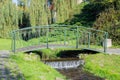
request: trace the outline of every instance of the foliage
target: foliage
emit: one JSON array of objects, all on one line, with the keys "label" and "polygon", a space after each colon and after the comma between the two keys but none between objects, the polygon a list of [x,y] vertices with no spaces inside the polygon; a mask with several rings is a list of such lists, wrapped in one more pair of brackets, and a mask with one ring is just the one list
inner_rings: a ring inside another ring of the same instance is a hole
[{"label": "foliage", "polygon": [[114,8],[110,8],[101,13],[100,14],[99,18],[98,18],[94,24],[94,28],[106,31],[109,33],[109,39],[110,37],[113,41],[114,45],[120,45],[120,41],[119,43],[120,39],[119,36],[120,36],[119,32],[120,34],[120,10],[114,10]]},{"label": "foliage", "polygon": [[3,0],[5,1],[1,1],[0,4],[1,11],[0,14],[1,19],[0,22],[0,37],[2,38],[6,38],[4,37],[8,38],[9,37],[9,33],[13,30],[17,29],[22,28],[33,26],[37,26],[50,24],[63,22],[67,19],[69,18],[72,13],[73,8],[76,6],[77,2],[77,0],[56,0],[50,1],[50,5],[48,0],[48,3],[47,0],[18,0],[18,5],[12,3],[12,0]]},{"label": "foliage", "polygon": [[[92,28],[100,29],[108,32],[109,34],[109,39],[110,37],[113,41],[113,44],[116,45],[120,45],[120,37],[119,39],[120,33],[119,35],[120,31],[120,1],[118,0],[107,0],[109,1],[104,0],[104,2],[99,1],[101,2],[98,3],[111,4],[107,7],[109,8],[107,8],[101,12],[93,25],[94,27]],[[96,3],[94,0],[93,3]]]},{"label": "foliage", "polygon": [[61,78],[59,79],[63,80],[66,78],[63,76],[55,70],[52,68],[44,64],[43,62],[39,61],[40,60],[35,58],[37,58],[37,56],[32,54],[29,55],[27,54],[20,53],[16,55],[11,55],[11,60],[15,61],[19,67],[23,74],[25,78],[25,80],[56,80],[56,78]]},{"label": "foliage", "polygon": [[86,2],[79,5],[78,8],[75,8],[75,11],[77,11],[77,13],[75,12],[74,14],[76,15],[73,15],[73,17],[67,20],[66,20],[65,24],[77,25],[89,27],[95,28],[95,29],[107,31],[109,34],[109,39],[110,37],[113,41],[113,44],[116,45],[120,45],[120,41],[119,43],[120,39],[119,37],[120,35],[119,36],[120,30],[120,8],[119,10],[120,6],[120,1],[118,0],[96,0],[98,1],[94,0],[87,0],[89,1],[88,3]]},{"label": "foliage", "polygon": [[0,18],[1,16],[0,23],[0,37],[5,37],[3,38],[9,37],[10,31],[16,29],[18,29],[18,25],[19,15],[21,13],[19,13],[17,8],[15,4],[12,3],[12,0],[3,0],[5,1],[1,1],[0,4],[0,11],[1,9],[0,14]]},{"label": "foliage", "polygon": [[78,7],[78,8],[73,9],[76,10],[74,12],[78,11],[76,12],[78,13],[72,13],[74,14],[72,18],[68,19],[65,23],[73,25],[73,24],[85,26],[89,27],[92,26],[95,21],[99,15],[99,13],[100,13],[106,9],[107,7],[108,9],[109,4],[99,3],[93,3],[83,2],[85,3],[81,3]]},{"label": "foliage", "polygon": [[48,1],[48,2],[44,0],[31,0],[29,11],[31,24],[33,26],[35,26],[47,24],[56,23],[52,20],[55,18],[56,22],[59,23],[64,21],[69,18],[69,17],[71,14],[71,12],[76,3],[77,0],[72,1],[74,0],[53,0],[52,2],[49,0]]},{"label": "foliage", "polygon": [[120,78],[119,74],[120,76],[120,61],[119,63],[120,59],[120,56],[119,55],[115,55],[101,54],[95,54],[93,55],[89,55],[85,56],[85,63],[86,61],[84,68],[85,70],[89,71],[94,74],[101,77],[106,78],[106,80],[119,80]]}]

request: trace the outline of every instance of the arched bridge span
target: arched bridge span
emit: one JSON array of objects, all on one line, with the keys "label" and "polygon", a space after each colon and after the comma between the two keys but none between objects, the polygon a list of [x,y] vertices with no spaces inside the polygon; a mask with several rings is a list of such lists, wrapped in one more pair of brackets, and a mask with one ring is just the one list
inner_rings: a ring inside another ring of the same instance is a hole
[{"label": "arched bridge span", "polygon": [[73,48],[88,49],[97,51],[106,52],[107,46],[106,47],[107,43],[106,41],[107,37],[107,32],[101,31],[102,30],[97,30],[90,28],[83,27],[79,26],[65,25],[50,25],[48,26],[42,26],[30,27],[16,30],[12,31],[12,51],[15,52],[23,52],[35,50],[39,49],[50,48],[70,48],[75,49]]}]

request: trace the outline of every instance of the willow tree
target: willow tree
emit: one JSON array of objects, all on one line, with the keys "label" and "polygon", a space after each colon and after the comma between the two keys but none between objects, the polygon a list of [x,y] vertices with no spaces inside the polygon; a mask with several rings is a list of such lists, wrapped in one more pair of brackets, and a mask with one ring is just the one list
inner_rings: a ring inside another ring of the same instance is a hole
[{"label": "willow tree", "polygon": [[18,10],[15,4],[12,3],[12,0],[2,0],[4,1],[0,1],[0,11],[1,9],[0,14],[0,19],[1,17],[0,22],[0,37],[4,38],[8,38],[11,31],[17,29],[18,29],[18,21],[19,15]]},{"label": "willow tree", "polygon": [[17,0],[18,2],[17,6],[20,14],[19,15],[19,26],[18,24],[19,28],[21,28],[30,27],[31,25],[29,16],[29,12],[30,0]]},{"label": "willow tree", "polygon": [[40,25],[47,24],[48,20],[48,14],[49,16],[48,12],[50,11],[46,10],[45,5],[46,1],[44,0],[31,0],[30,4],[29,9],[30,20],[31,26],[36,26]]},{"label": "willow tree", "polygon": [[31,25],[34,26],[43,25],[55,23],[51,20],[53,20],[53,18],[56,18],[56,22],[58,23],[63,22],[70,17],[70,15],[72,12],[72,10],[77,3],[77,0],[31,0],[29,9],[30,19]]},{"label": "willow tree", "polygon": [[73,12],[72,12],[74,8],[77,4],[77,0],[53,0],[54,6],[54,7],[53,11],[56,11],[56,19],[57,21],[55,22],[59,23],[63,22],[71,17],[71,16]]}]

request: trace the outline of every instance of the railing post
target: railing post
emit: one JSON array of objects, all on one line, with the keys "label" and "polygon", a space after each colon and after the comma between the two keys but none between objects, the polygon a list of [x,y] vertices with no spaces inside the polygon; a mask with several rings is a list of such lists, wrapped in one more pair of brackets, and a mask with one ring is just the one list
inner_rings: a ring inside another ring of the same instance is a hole
[{"label": "railing post", "polygon": [[49,26],[47,26],[47,48],[49,48],[49,41],[48,43],[49,39]]},{"label": "railing post", "polygon": [[64,34],[64,45],[66,45],[66,29],[65,27]]},{"label": "railing post", "polygon": [[107,51],[107,40],[108,34],[109,33],[105,32],[104,41],[104,53],[108,52]]},{"label": "railing post", "polygon": [[88,32],[88,48],[90,48],[90,34],[92,33]]},{"label": "railing post", "polygon": [[79,32],[78,27],[77,25],[77,29],[76,40],[76,48],[80,47],[79,46],[79,34],[78,36]]},{"label": "railing post", "polygon": [[16,50],[16,35],[14,31],[12,33],[12,40],[13,38],[12,46],[12,50],[15,54]]},{"label": "railing post", "polygon": [[39,26],[39,44],[38,42],[39,46],[41,42],[40,43],[41,32],[41,28]]}]

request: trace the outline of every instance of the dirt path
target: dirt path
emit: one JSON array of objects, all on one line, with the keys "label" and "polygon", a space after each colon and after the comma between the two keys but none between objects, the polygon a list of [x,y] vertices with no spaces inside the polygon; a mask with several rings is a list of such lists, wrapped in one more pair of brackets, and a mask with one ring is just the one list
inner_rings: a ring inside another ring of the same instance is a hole
[{"label": "dirt path", "polygon": [[[3,50],[5,51],[0,51],[0,80],[24,80],[24,79],[22,75],[18,69],[17,66],[16,67],[14,63],[10,63],[9,56],[10,52],[9,54],[9,51],[7,51]],[[11,65],[12,65],[12,66],[11,67]]]}]

